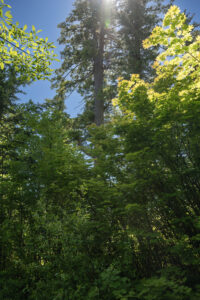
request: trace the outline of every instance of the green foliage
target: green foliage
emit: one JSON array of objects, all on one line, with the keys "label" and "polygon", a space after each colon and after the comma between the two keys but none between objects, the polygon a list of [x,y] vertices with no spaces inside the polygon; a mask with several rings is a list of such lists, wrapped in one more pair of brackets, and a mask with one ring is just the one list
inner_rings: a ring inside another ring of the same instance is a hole
[{"label": "green foliage", "polygon": [[16,94],[21,91],[20,90],[20,86],[22,83],[21,81],[12,67],[7,67],[0,71],[0,118],[10,110],[12,110],[13,105],[14,107],[15,100],[17,100]]},{"label": "green foliage", "polygon": [[[117,12],[117,16],[119,25],[119,36],[121,40],[121,44],[122,54],[117,55],[115,62],[118,66],[118,75],[122,76],[127,79],[129,79],[131,74],[139,74],[141,78],[145,78],[147,81],[151,81],[154,74],[153,70],[150,66],[156,57],[158,52],[158,46],[151,49],[145,49],[142,45],[143,40],[147,38],[151,33],[154,27],[160,23],[161,19],[161,15],[163,15],[174,1],[152,0],[154,1],[122,0],[117,4],[120,5]],[[126,64],[123,62],[126,61]]]},{"label": "green foliage", "polygon": [[19,27],[19,23],[14,24],[12,20],[12,15],[10,11],[6,10],[4,14],[4,8],[11,8],[9,5],[5,4],[3,0],[2,0],[0,6],[0,49],[1,53],[0,60],[0,69],[4,69],[6,65],[12,65],[16,72],[20,73],[20,79],[26,82],[32,80],[41,79],[45,79],[53,72],[50,68],[51,61],[55,60],[55,56],[53,49],[55,47],[52,43],[48,43],[47,40],[38,37],[37,33],[35,27],[33,25],[30,33],[26,32],[26,24],[23,29]]},{"label": "green foliage", "polygon": [[[128,226],[134,226],[132,230],[139,240],[139,250],[144,253],[148,243],[140,240],[145,236],[149,238],[150,246],[148,257],[156,251],[158,256],[154,264],[149,263],[145,272],[149,276],[157,264],[156,269],[166,268],[170,265],[180,265],[186,273],[183,287],[180,283],[176,284],[174,279],[169,281],[166,277],[151,278],[144,282],[148,289],[143,289],[139,295],[143,299],[164,299],[166,294],[166,299],[186,299],[194,297],[188,285],[193,287],[199,282],[195,278],[199,271],[199,251],[198,230],[195,225],[196,221],[199,217],[199,177],[198,166],[199,156],[196,150],[199,144],[199,118],[197,114],[199,103],[199,36],[194,41],[191,34],[192,27],[186,23],[186,18],[176,6],[172,6],[169,10],[164,19],[162,27],[156,27],[149,39],[144,42],[145,48],[159,44],[165,46],[163,51],[158,55],[154,65],[157,75],[151,84],[147,83],[140,79],[138,75],[133,75],[130,81],[119,79],[119,97],[113,101],[119,116],[115,120],[116,132],[123,137],[127,162],[127,169],[129,180],[129,186],[132,192],[132,197],[136,199],[136,203],[127,205],[127,212],[133,215],[135,221]],[[153,236],[151,230],[159,240],[154,244]],[[142,223],[141,229],[138,225],[140,219]],[[161,263],[159,268],[159,258]]]},{"label": "green foliage", "polygon": [[200,257],[199,246],[200,211],[199,132],[199,36],[195,40],[191,34],[192,27],[187,24],[185,16],[176,6],[172,6],[166,15],[162,25],[154,29],[151,36],[144,43],[145,47],[159,43],[165,47],[158,56],[154,65],[156,73],[154,81],[150,83],[140,79],[140,75],[132,75],[131,80],[119,79],[118,96],[114,101],[115,113],[107,124],[98,127],[94,125],[87,126],[87,142],[76,144],[74,136],[79,140],[79,131],[74,131],[74,122],[53,103],[47,101],[43,106],[31,103],[19,105],[3,114],[0,123],[1,128],[0,153],[0,192],[1,196],[0,219],[0,299],[62,299],[79,300],[92,299],[107,300],[200,299],[199,273]]}]

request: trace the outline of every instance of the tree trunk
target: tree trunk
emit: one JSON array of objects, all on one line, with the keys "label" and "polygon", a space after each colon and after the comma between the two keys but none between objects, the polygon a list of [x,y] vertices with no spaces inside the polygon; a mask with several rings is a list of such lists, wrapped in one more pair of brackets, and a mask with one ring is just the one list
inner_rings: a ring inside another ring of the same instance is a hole
[{"label": "tree trunk", "polygon": [[105,14],[101,13],[101,19],[100,23],[99,34],[95,34],[96,38],[95,42],[96,48],[96,54],[94,58],[94,107],[95,123],[98,127],[99,126],[104,123],[104,97],[103,93],[104,77],[104,67],[103,65],[104,47],[105,27],[104,22],[104,15]]}]

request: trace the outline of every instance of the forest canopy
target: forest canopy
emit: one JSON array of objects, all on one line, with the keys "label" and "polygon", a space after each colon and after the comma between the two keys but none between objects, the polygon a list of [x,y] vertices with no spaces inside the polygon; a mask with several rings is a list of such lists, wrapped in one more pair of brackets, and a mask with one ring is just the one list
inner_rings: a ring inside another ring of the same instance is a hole
[{"label": "forest canopy", "polygon": [[[138,63],[139,74],[128,74],[131,66],[124,68],[121,64],[123,57],[131,63],[128,43],[123,48],[118,44],[118,64],[116,69],[103,70],[103,90],[95,84],[96,77],[92,73],[85,86],[81,73],[79,87],[85,98],[86,108],[84,114],[73,119],[64,111],[63,103],[67,86],[70,91],[74,82],[64,81],[66,69],[56,70],[54,81],[58,92],[56,97],[41,104],[31,102],[20,104],[15,101],[16,95],[21,86],[20,78],[40,79],[48,75],[44,69],[50,62],[53,56],[41,50],[45,65],[39,59],[34,66],[34,57],[21,55],[0,40],[2,65],[0,73],[0,201],[0,299],[13,300],[31,299],[76,300],[154,300],[196,300],[200,298],[200,143],[200,38],[198,32],[176,5],[172,5],[168,9],[162,22],[149,18],[155,25],[150,35],[141,41],[145,49],[137,50],[149,63],[146,69]],[[19,36],[14,34],[14,29],[21,33],[26,46],[31,48],[36,58],[41,49],[51,49],[52,45],[43,40],[39,43],[33,28],[31,36],[12,24],[8,14],[0,25],[1,35],[4,21],[11,29],[5,30],[17,47]],[[76,0],[77,8],[66,23],[61,25],[63,40],[67,30],[78,29],[69,24],[72,20],[79,27],[76,16],[87,21],[86,7],[90,22],[97,17],[98,7],[88,5],[99,1]],[[127,34],[126,21],[131,19],[129,0],[117,15],[121,23],[120,34],[131,40],[135,33]],[[71,53],[72,48],[65,48],[62,54],[68,69],[72,70],[79,57],[78,53]],[[103,39],[103,32],[80,30],[81,39],[88,32],[90,43],[94,36]],[[88,72],[86,51],[78,65],[79,71]],[[101,58],[103,69],[106,61],[98,52],[92,53],[92,65],[97,67],[97,59]],[[147,13],[146,7],[134,0],[133,12]],[[103,99],[103,119],[95,114],[94,107]],[[78,75],[75,70],[71,79],[76,80]],[[65,59],[66,51],[72,55]],[[150,71],[150,61],[154,67]],[[86,40],[84,46],[89,47]],[[116,91],[118,73],[118,86]]]}]

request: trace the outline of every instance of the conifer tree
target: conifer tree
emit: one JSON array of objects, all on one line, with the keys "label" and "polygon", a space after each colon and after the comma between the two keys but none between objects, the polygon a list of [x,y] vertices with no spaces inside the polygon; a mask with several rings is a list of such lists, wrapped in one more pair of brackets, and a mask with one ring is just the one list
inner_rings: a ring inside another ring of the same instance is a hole
[{"label": "conifer tree", "polygon": [[92,110],[94,114],[91,118],[90,122],[93,121],[98,125],[103,124],[104,102],[104,90],[106,78],[106,65],[108,65],[107,61],[112,54],[112,45],[113,41],[110,37],[112,31],[111,12],[111,8],[106,0],[102,0],[98,1],[78,0],[74,2],[74,9],[64,22],[59,25],[61,29],[61,35],[59,39],[60,44],[64,44],[66,48],[61,52],[61,56],[63,59],[63,63],[61,67],[57,72],[56,82],[53,87],[57,87],[57,98],[64,102],[65,94],[70,93],[76,90],[83,96],[87,104],[88,109]]},{"label": "conifer tree", "polygon": [[0,70],[0,118],[13,107],[14,103],[17,98],[17,93],[21,92],[20,91],[20,85],[22,85],[22,84],[21,80],[17,78],[16,73],[16,71],[11,67],[6,67],[2,70]]},{"label": "conifer tree", "polygon": [[155,26],[158,25],[161,20],[163,15],[169,7],[175,0],[171,0],[167,2],[162,0],[120,0],[118,8],[118,21],[120,28],[118,33],[121,40],[122,41],[121,46],[122,47],[121,56],[117,57],[117,62],[119,66],[119,70],[118,71],[120,75],[128,79],[129,79],[131,74],[139,74],[142,78],[146,78],[151,79],[153,70],[151,65],[155,58],[157,54],[157,47],[149,50],[143,48],[142,42],[148,37]]},{"label": "conifer tree", "polygon": [[87,119],[87,123],[95,122],[96,125],[101,125],[104,121],[104,113],[106,109],[110,107],[111,100],[116,94],[116,79],[120,76],[129,77],[131,73],[140,73],[138,74],[149,76],[150,64],[154,59],[156,54],[155,50],[143,50],[142,41],[147,38],[155,25],[159,22],[161,14],[165,12],[167,6],[163,5],[164,0],[146,1],[130,0],[132,1],[122,0],[119,1],[115,0],[110,1],[104,0],[76,0],[74,4],[74,9],[66,20],[59,25],[61,29],[61,34],[59,40],[65,47],[61,54],[63,61],[61,68],[57,70],[57,75],[52,86],[57,88],[57,100],[63,103],[65,99],[66,95],[70,95],[74,90],[78,91],[84,98],[85,102],[85,115],[89,116]]}]

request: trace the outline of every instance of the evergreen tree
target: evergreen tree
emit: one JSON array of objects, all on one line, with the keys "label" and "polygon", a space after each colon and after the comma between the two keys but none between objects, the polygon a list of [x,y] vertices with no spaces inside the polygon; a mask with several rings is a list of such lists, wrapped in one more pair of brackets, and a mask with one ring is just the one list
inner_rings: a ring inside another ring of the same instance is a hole
[{"label": "evergreen tree", "polygon": [[95,122],[97,126],[103,123],[105,110],[109,109],[111,104],[111,99],[116,96],[116,81],[117,77],[122,76],[128,77],[132,73],[146,74],[146,76],[150,76],[150,65],[153,61],[156,53],[155,50],[143,50],[142,42],[150,33],[153,28],[160,20],[160,15],[165,12],[167,6],[162,5],[163,0],[151,1],[141,1],[135,0],[131,1],[81,0],[77,0],[74,4],[74,9],[70,15],[64,22],[59,25],[61,29],[61,35],[59,39],[60,44],[66,45],[61,54],[63,61],[61,68],[57,70],[57,74],[53,87],[57,87],[57,100],[63,102],[67,92],[69,96],[75,89],[83,96],[86,104],[85,109],[85,114],[88,118],[86,123]]},{"label": "evergreen tree", "polygon": [[54,86],[58,87],[58,98],[64,101],[65,93],[70,93],[76,89],[84,98],[87,104],[87,109],[93,113],[90,118],[90,122],[93,121],[98,125],[103,124],[104,114],[104,90],[106,82],[106,67],[110,54],[112,57],[112,45],[113,41],[110,37],[112,31],[112,16],[111,9],[113,9],[106,0],[93,1],[83,0],[77,0],[74,4],[74,8],[71,14],[64,22],[59,25],[61,29],[61,35],[59,39],[60,44],[64,44],[65,47],[61,54],[63,61],[62,67],[57,72],[56,84]]},{"label": "evergreen tree", "polygon": [[21,80],[17,78],[17,74],[15,70],[11,67],[6,67],[2,70],[0,70],[0,118],[7,112],[13,109],[14,104],[17,99],[17,95],[20,91],[20,86],[22,86],[22,84]]},{"label": "evergreen tree", "polygon": [[157,54],[157,48],[151,49],[144,49],[142,44],[145,39],[149,36],[155,26],[158,25],[167,9],[175,0],[171,0],[167,2],[162,0],[122,0],[118,2],[118,20],[120,29],[118,33],[121,40],[121,57],[119,56],[116,61],[119,66],[118,74],[123,77],[127,79],[129,78],[130,74],[139,74],[143,78],[148,78],[148,80],[152,79],[153,70],[151,66]]}]

